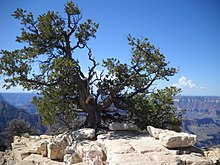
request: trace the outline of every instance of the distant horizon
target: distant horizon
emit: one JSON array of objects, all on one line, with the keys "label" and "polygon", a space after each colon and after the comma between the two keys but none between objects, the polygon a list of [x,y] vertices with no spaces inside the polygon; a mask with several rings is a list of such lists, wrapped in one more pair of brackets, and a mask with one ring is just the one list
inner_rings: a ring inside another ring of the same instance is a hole
[{"label": "distant horizon", "polygon": [[[220,97],[220,95],[183,95],[180,94],[175,96],[176,97],[180,96],[185,97]],[[30,92],[26,91],[22,92],[18,91],[20,92],[7,91],[9,92],[5,91],[1,92],[0,90],[0,94],[4,93],[8,94],[6,93],[11,94],[37,94],[37,92]]]}]

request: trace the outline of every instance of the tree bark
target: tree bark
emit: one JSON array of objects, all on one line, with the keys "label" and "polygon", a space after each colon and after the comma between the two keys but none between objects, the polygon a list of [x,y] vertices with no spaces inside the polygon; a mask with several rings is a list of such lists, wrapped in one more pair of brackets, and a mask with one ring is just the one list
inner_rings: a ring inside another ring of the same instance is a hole
[{"label": "tree bark", "polygon": [[96,112],[94,104],[90,101],[92,100],[88,100],[88,97],[90,97],[90,95],[86,93],[81,90],[80,92],[79,90],[79,102],[81,106],[82,107],[84,112],[86,112],[88,116],[87,117],[85,124],[86,127],[95,128],[96,128]]},{"label": "tree bark", "polygon": [[100,109],[96,107],[96,127],[101,127],[101,109]]}]

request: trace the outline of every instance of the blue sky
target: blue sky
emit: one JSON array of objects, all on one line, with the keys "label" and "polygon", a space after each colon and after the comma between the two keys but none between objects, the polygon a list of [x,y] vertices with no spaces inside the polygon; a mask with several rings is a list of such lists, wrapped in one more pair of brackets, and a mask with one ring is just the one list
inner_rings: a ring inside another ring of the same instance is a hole
[{"label": "blue sky", "polygon": [[[94,57],[100,62],[107,57],[114,57],[123,62],[128,62],[131,56],[126,37],[129,33],[135,37],[147,37],[152,44],[159,48],[169,62],[171,66],[181,69],[174,77],[170,78],[170,82],[157,82],[159,88],[171,85],[175,85],[182,88],[182,95],[209,96],[220,96],[220,5],[220,0],[92,0],[73,0],[79,7],[82,11],[84,19],[90,18],[94,21],[100,24],[96,39],[91,40],[89,43],[92,48]],[[22,8],[32,12],[36,16],[50,10],[60,11],[60,15],[64,13],[63,8],[66,1],[62,0],[0,0],[0,19],[1,23],[0,30],[0,49],[12,50],[20,47],[15,41],[15,36],[20,35],[20,28],[19,21],[15,20],[11,15],[17,8]],[[81,61],[82,65],[87,66],[88,64],[84,57]],[[10,90],[13,91],[20,91],[19,87]],[[0,85],[0,92],[6,91]]]}]

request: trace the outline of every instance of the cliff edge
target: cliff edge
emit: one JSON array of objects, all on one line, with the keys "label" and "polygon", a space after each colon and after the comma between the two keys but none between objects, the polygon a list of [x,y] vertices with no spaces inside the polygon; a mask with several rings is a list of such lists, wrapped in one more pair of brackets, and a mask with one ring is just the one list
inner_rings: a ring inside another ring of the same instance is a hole
[{"label": "cliff edge", "polygon": [[[29,165],[33,164],[44,165],[69,165],[73,164],[82,165],[141,165],[145,164],[158,165],[162,164],[165,165],[209,165],[218,164],[220,159],[220,149],[218,149],[207,151],[203,151],[193,146],[196,142],[196,137],[197,136],[185,133],[177,133],[173,131],[159,129],[149,126],[148,128],[148,132],[140,132],[135,130],[135,127],[132,126],[116,124],[116,125],[111,126],[111,130],[100,130],[97,132],[93,129],[86,128],[71,132],[66,132],[62,134],[55,136],[44,135],[38,136],[21,137],[15,136],[12,145],[12,149],[14,164],[22,165],[24,164]],[[7,160],[5,159],[5,163],[7,164]]]}]

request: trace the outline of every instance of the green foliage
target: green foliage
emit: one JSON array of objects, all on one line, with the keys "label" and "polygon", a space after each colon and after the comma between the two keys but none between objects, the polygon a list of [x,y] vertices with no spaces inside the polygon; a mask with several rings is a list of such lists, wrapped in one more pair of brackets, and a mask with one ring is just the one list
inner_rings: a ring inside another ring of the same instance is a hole
[{"label": "green foliage", "polygon": [[6,129],[2,132],[2,136],[3,135],[9,139],[12,140],[13,136],[23,136],[24,134],[33,135],[37,134],[38,133],[37,130],[32,127],[27,123],[23,120],[22,120],[15,119],[11,120],[7,128],[4,128]]},{"label": "green foliage", "polygon": [[[77,97],[77,86],[74,82],[74,77],[72,76],[74,73],[75,68],[75,64],[73,64],[71,60],[59,58],[58,58],[54,60],[54,65],[51,65],[50,71],[51,69],[50,75],[48,75],[48,80],[52,82],[56,82],[58,78],[59,79],[63,80],[61,81],[55,85],[49,86],[44,88],[41,93],[42,97],[35,97],[33,98],[33,102],[36,106],[38,111],[42,118],[42,121],[44,125],[53,124],[53,122],[56,118],[62,121],[64,125],[66,125],[70,130],[72,126],[71,120],[73,120],[76,116],[76,106],[77,104],[74,98]],[[41,68],[44,69],[49,69],[47,68]]]},{"label": "green foliage", "polygon": [[[70,128],[71,127],[71,123],[69,120],[66,119],[74,119],[76,115],[76,104],[72,98],[73,96],[71,92],[71,89],[66,88],[63,86],[61,86],[66,84],[63,84],[58,87],[51,87],[47,89],[42,93],[40,93],[44,96],[40,97],[35,97],[33,98],[33,102],[36,106],[39,113],[41,115],[43,124],[48,125],[48,124],[52,124],[54,120],[56,117],[63,120],[64,121],[63,125],[64,124]],[[68,124],[67,120],[68,121],[70,122]]]},{"label": "green foliage", "polygon": [[147,125],[151,125],[158,128],[167,129],[178,131],[181,131],[180,127],[181,127],[182,122],[181,118],[182,114],[182,112],[177,113],[177,109],[174,106],[173,96],[174,96],[180,92],[179,90],[174,87],[167,87],[164,89],[160,89],[148,96],[144,95],[138,95],[130,102],[130,106],[129,110],[130,118],[134,118],[134,119],[136,123],[141,129],[146,129]]}]

